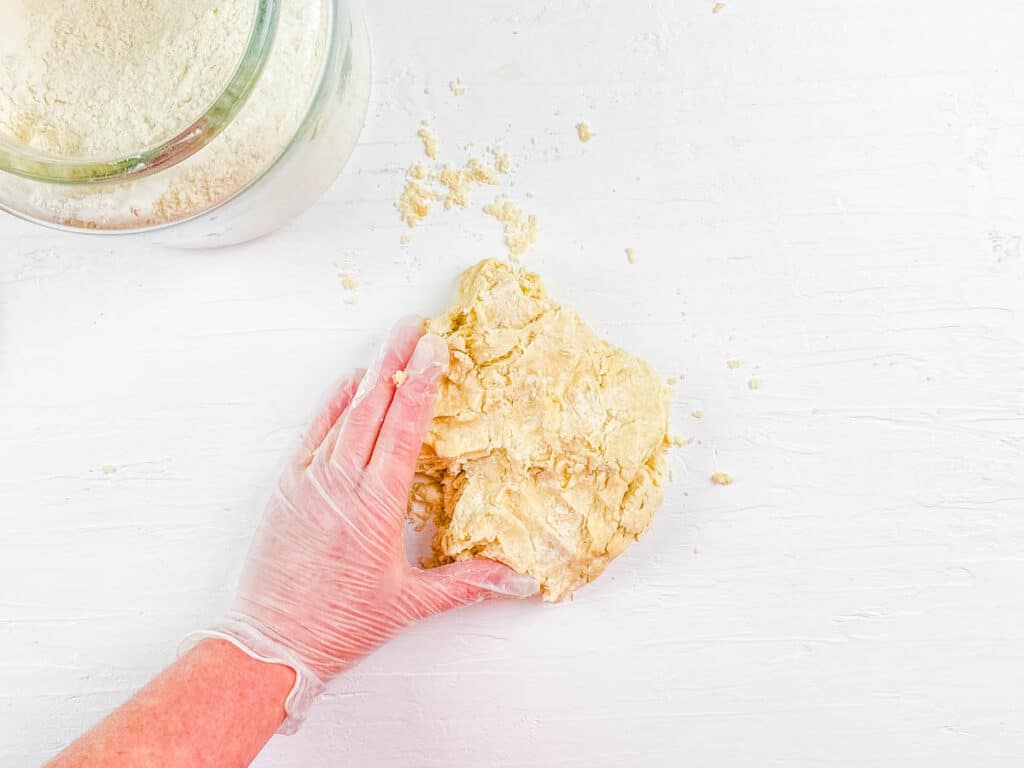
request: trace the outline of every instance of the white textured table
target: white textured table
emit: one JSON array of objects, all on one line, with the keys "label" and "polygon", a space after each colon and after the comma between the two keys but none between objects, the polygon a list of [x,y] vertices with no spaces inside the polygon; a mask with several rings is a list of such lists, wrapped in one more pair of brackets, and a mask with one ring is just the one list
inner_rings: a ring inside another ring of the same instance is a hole
[{"label": "white textured table", "polygon": [[[676,432],[698,439],[672,457],[674,482],[652,532],[570,605],[487,605],[418,626],[339,681],[297,737],[274,739],[257,765],[312,768],[320,766],[1018,766],[1024,758],[1024,340],[1024,46],[1024,8],[1010,0],[825,0],[696,2],[388,1],[373,2],[374,94],[362,144],[328,197],[283,232],[247,247],[202,255],[141,249],[124,241],[66,238],[4,218],[0,230],[0,766],[36,765],[123,699],[171,658],[180,637],[224,609],[247,542],[282,460],[332,379],[362,361],[398,314],[442,310],[462,267],[501,250],[496,223],[474,209],[428,219],[404,251],[394,209],[405,165],[422,153],[414,131],[426,116],[453,160],[466,142],[503,144],[517,161],[515,197],[537,213],[544,232],[526,262],[610,338],[654,361],[666,375],[685,374],[673,410]],[[337,273],[348,264],[360,282],[349,305]],[[579,119],[598,134],[588,145],[574,138]],[[718,468],[736,477],[727,489],[708,482]],[[446,88],[458,76],[467,87],[460,98]]]}]

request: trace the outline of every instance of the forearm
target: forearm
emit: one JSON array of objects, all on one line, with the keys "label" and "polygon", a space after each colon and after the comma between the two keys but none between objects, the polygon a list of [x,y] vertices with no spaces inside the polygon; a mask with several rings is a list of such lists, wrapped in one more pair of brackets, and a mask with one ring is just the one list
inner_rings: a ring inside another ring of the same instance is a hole
[{"label": "forearm", "polygon": [[167,768],[185,766],[220,768],[247,766],[285,719],[284,703],[294,682],[295,674],[289,667],[257,661],[223,640],[204,640],[48,764],[48,768],[110,768]]}]

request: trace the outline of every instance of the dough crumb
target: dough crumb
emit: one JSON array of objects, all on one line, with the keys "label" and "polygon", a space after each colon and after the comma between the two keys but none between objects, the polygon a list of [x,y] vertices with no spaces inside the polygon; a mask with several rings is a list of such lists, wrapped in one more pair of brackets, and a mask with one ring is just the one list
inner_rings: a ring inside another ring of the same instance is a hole
[{"label": "dough crumb", "polygon": [[625,251],[628,263],[631,264],[637,264],[637,258],[635,252],[633,248],[626,248]]},{"label": "dough crumb", "polygon": [[439,485],[429,482],[414,482],[410,494],[407,512],[407,516],[412,523],[413,531],[422,532],[428,525],[439,526],[442,522],[441,518],[443,514],[443,494]]},{"label": "dough crumb", "polygon": [[444,203],[446,210],[456,206],[464,208],[468,206],[471,192],[476,184],[485,184],[492,185],[497,184],[497,171],[482,164],[479,160],[471,158],[464,168],[457,168],[450,165],[445,165],[437,179],[445,189]]},{"label": "dough crumb", "polygon": [[737,359],[729,359],[726,364],[729,369],[739,369],[743,364],[741,360]]},{"label": "dough crumb", "polygon": [[449,87],[452,93],[457,96],[462,96],[465,92],[465,85],[457,78],[449,83]]},{"label": "dough crumb", "polygon": [[536,240],[538,229],[536,216],[532,214],[527,215],[515,203],[500,195],[494,202],[485,206],[483,211],[498,220],[503,225],[505,246],[507,246],[510,258],[514,262],[519,262],[522,256]]},{"label": "dough crumb", "polygon": [[414,180],[408,180],[397,204],[398,211],[402,219],[410,228],[415,226],[430,213],[432,196],[429,190]]},{"label": "dough crumb", "polygon": [[689,445],[694,441],[693,437],[684,438],[679,436],[673,435],[670,439],[670,444],[675,447],[683,447]]},{"label": "dough crumb", "polygon": [[101,472],[105,475],[109,475],[114,474],[117,470],[116,466],[108,464],[106,464],[101,467]]},{"label": "dough crumb", "polygon": [[432,91],[429,87],[425,87],[423,91],[424,95],[431,95]]},{"label": "dough crumb", "polygon": [[399,240],[400,246],[404,248],[408,246],[411,241],[411,236],[407,233],[401,236]]},{"label": "dough crumb", "polygon": [[730,474],[723,472],[716,472],[711,475],[711,482],[716,485],[725,486],[732,484],[733,479]]},{"label": "dough crumb", "polygon": [[725,8],[726,4],[723,2],[715,2],[712,7],[712,13],[717,14]]},{"label": "dough crumb", "polygon": [[590,141],[593,137],[593,134],[587,123],[581,122],[576,125],[577,134],[580,141],[585,143]]},{"label": "dough crumb", "polygon": [[669,386],[673,386],[679,383],[679,378],[675,376],[673,376],[668,378],[666,382]]},{"label": "dough crumb", "polygon": [[[483,161],[477,158],[469,158],[462,167],[449,163],[433,166],[417,163],[410,165],[406,172],[405,186],[396,204],[400,217],[410,227],[414,227],[432,212],[434,203],[441,203],[446,210],[468,207],[475,187],[479,185],[496,185],[511,171],[511,158],[503,150],[492,148],[493,163]],[[437,159],[437,142],[424,126],[419,132],[429,157]]]},{"label": "dough crumb", "polygon": [[703,410],[699,409],[695,409],[691,414],[693,418],[700,419],[704,418],[705,415]]},{"label": "dough crumb", "polygon": [[358,285],[357,279],[349,272],[342,272],[342,281],[343,287],[347,290],[354,290]]},{"label": "dough crumb", "polygon": [[494,158],[494,167],[499,173],[507,175],[511,172],[512,166],[511,156],[505,151],[494,147],[491,151]]},{"label": "dough crumb", "polygon": [[425,154],[430,158],[436,158],[438,153],[438,142],[436,138],[424,124],[419,130],[417,135],[422,140]]},{"label": "dough crumb", "polygon": [[344,298],[344,303],[348,305],[354,305],[358,303],[358,298],[355,296],[349,296]]},{"label": "dough crumb", "polygon": [[748,382],[748,388],[751,390],[757,390],[761,388],[762,383],[761,379],[757,377],[752,377]]},{"label": "dough crumb", "polygon": [[451,365],[442,379],[434,417],[416,468],[423,480],[411,492],[409,507],[414,520],[437,520],[430,565],[478,557],[495,559],[539,580],[545,601],[566,600],[578,588],[598,577],[611,560],[647,531],[664,496],[670,393],[650,365],[601,339],[571,307],[557,304],[547,293],[538,276],[492,258],[469,269],[460,279],[458,297],[449,312],[429,322],[428,330],[447,339]]},{"label": "dough crumb", "polygon": [[408,373],[404,370],[396,370],[392,376],[392,380],[395,387],[398,388],[402,386],[406,382],[408,378]]}]

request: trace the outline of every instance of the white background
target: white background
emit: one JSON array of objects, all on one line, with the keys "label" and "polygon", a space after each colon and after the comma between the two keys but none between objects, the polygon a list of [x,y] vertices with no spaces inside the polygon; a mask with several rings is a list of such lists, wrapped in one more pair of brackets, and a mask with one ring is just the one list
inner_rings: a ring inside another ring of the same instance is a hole
[{"label": "white background", "polygon": [[[469,210],[428,218],[404,251],[394,204],[406,165],[423,155],[415,131],[428,117],[449,161],[500,143],[516,159],[514,198],[538,215],[543,233],[526,262],[606,336],[652,361],[667,376],[685,374],[673,406],[674,431],[698,439],[672,456],[674,483],[651,532],[569,605],[490,604],[419,625],[336,683],[298,737],[274,739],[257,765],[311,768],[322,766],[1018,766],[1024,758],[1024,512],[1024,84],[1024,9],[1014,0],[731,0],[715,15],[710,0],[378,2],[370,10],[375,72],[368,124],[349,168],[324,200],[279,234],[242,248],[194,254],[145,248],[125,241],[63,237],[5,218],[0,231],[0,765],[36,765],[116,705],[171,659],[180,638],[224,610],[248,540],[281,463],[331,382],[361,362],[399,314],[443,310],[460,269],[502,251],[498,226],[478,210],[492,195],[480,193]],[[574,137],[580,119],[597,134],[587,145]],[[710,485],[716,469],[736,477],[731,488]],[[347,266],[361,284],[348,293],[338,275]],[[467,85],[460,98],[446,87],[457,76]]]}]

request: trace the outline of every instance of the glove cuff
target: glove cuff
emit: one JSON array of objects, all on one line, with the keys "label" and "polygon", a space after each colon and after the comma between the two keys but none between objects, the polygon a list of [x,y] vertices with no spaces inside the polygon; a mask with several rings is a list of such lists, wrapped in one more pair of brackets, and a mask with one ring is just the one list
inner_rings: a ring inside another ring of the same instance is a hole
[{"label": "glove cuff", "polygon": [[288,735],[295,734],[316,698],[323,692],[326,686],[294,653],[273,639],[253,619],[231,611],[225,619],[209,629],[195,631],[186,635],[178,649],[179,657],[190,650],[203,639],[212,638],[227,641],[252,658],[263,662],[283,665],[293,669],[296,675],[295,682],[284,704],[287,717],[276,733]]}]

